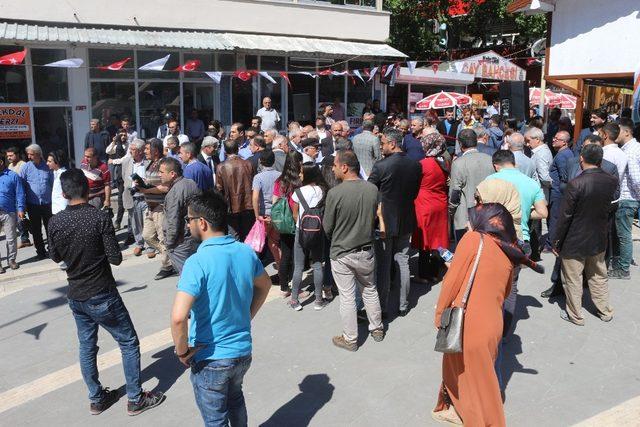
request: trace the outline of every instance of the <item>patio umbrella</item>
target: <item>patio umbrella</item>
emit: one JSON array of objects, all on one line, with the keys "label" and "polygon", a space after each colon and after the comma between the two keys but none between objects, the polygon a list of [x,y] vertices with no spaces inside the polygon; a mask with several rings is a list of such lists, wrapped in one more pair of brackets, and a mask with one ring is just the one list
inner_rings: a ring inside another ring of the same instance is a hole
[{"label": "patio umbrella", "polygon": [[416,104],[416,110],[440,109],[472,104],[472,100],[470,96],[463,94],[452,92],[448,92],[440,91],[442,92],[425,97]]},{"label": "patio umbrella", "polygon": [[[548,106],[549,105],[554,105],[560,102],[558,94],[555,93],[548,89],[546,89],[544,93],[544,104]],[[537,105],[540,103],[541,92],[540,88],[533,87],[529,89],[529,100],[530,104]]]},{"label": "patio umbrella", "polygon": [[562,94],[558,94],[558,96],[560,104],[560,108],[563,109],[572,109],[570,110],[576,109],[577,97],[569,94],[561,93]]}]

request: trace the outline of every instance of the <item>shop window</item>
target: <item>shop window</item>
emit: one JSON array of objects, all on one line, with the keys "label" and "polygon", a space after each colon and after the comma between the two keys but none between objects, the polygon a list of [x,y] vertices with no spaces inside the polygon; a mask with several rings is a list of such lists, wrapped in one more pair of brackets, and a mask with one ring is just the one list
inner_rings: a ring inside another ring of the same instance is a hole
[{"label": "shop window", "polygon": [[[103,49],[89,49],[89,55],[90,77],[95,78],[130,79],[134,77],[134,55],[133,50]],[[97,67],[105,67],[127,58],[132,58],[119,70],[104,70]]]},{"label": "shop window", "polygon": [[170,56],[162,71],[152,71],[138,70],[138,78],[143,79],[179,79],[179,72],[171,71],[180,65],[179,52],[157,51],[137,50],[137,66],[140,67],[151,62],[165,57],[165,56],[170,54]]},{"label": "shop window", "polygon": [[232,92],[232,117],[234,122],[240,122],[249,125],[252,117],[253,117],[255,112],[253,106],[253,94],[255,90],[257,93],[257,86],[256,77],[246,82],[243,81],[238,78],[231,78]]},{"label": "shop window", "polygon": [[197,111],[198,118],[206,125],[213,119],[213,82],[209,83],[185,83],[183,85],[183,101],[185,120],[185,132],[186,134],[187,121],[192,113],[193,109]]},{"label": "shop window", "polygon": [[158,128],[164,121],[163,117],[166,113],[170,112],[174,113],[176,117],[180,117],[180,91],[178,83],[168,82],[142,82],[138,84],[140,127],[141,135],[147,138],[156,137]]},{"label": "shop window", "polygon": [[[345,99],[345,80],[349,76],[338,76],[330,75],[328,76],[318,76],[319,82],[318,102],[316,106],[316,110],[319,111],[321,105],[329,103],[336,105],[333,118],[336,120],[345,120],[345,107],[344,103]],[[330,68],[335,71],[341,71],[345,70],[346,65],[344,64],[333,65],[320,63],[318,65],[319,70]]]},{"label": "shop window", "polygon": [[372,88],[373,82],[368,82],[363,70],[366,68],[371,69],[371,63],[361,62],[348,62],[348,68],[352,74],[354,69],[359,71],[365,81],[364,83],[357,76],[349,77],[347,88],[347,93],[348,91],[346,112],[347,120],[355,125],[362,116],[364,107],[372,101]]},{"label": "shop window", "polygon": [[[291,87],[288,91],[288,117],[290,121],[296,121],[303,125],[315,123],[316,111],[316,87],[317,79],[305,75],[297,74],[289,74],[289,78],[291,82]],[[288,68],[290,72],[299,72],[303,71],[316,72],[316,60],[290,59]]]},{"label": "shop window", "polygon": [[74,152],[73,147],[72,116],[70,107],[34,107],[34,122],[36,143],[40,145],[45,156],[49,153],[56,150],[62,150],[70,160],[77,159]]},{"label": "shop window", "polygon": [[277,71],[277,72],[285,70],[285,57],[271,56],[260,56],[260,69],[263,71]]},{"label": "shop window", "polygon": [[[24,103],[28,102],[25,65],[12,66],[4,65],[0,67],[0,103]],[[18,46],[0,46],[0,56],[18,52],[24,48]]]},{"label": "shop window", "polygon": [[129,118],[135,128],[135,88],[133,82],[93,82],[91,86],[92,109],[91,111],[92,117],[100,120],[102,128],[108,130],[113,137],[117,131],[118,124],[120,119],[125,116]]},{"label": "shop window", "polygon": [[33,73],[34,93],[36,101],[68,101],[68,80],[66,68],[44,67],[42,65],[49,63],[66,59],[66,51],[63,49],[31,49],[31,61],[33,65]]},{"label": "shop window", "polygon": [[218,62],[217,71],[236,71],[236,61],[235,54],[218,54]]}]

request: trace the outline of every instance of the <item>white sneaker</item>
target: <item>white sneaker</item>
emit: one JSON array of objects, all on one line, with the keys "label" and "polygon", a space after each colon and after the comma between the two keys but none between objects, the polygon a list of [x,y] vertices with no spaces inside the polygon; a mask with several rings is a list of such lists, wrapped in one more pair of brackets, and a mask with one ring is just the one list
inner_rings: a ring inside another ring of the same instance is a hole
[{"label": "white sneaker", "polygon": [[314,302],[314,310],[318,311],[323,309],[326,307],[327,303],[323,300],[324,301],[318,301]]}]

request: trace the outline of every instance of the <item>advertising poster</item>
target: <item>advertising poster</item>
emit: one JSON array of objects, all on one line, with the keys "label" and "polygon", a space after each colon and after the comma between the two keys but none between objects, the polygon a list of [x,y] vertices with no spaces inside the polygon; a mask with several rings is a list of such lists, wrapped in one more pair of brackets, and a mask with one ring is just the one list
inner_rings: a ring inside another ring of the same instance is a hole
[{"label": "advertising poster", "polygon": [[31,127],[29,107],[0,107],[0,139],[26,139],[31,138]]}]

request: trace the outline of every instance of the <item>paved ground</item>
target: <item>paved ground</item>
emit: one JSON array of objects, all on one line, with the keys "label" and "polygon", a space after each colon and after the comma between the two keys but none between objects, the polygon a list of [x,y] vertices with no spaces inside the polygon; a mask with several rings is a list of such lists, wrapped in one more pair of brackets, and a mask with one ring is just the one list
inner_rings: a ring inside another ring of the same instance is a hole
[{"label": "paved ground", "polygon": [[[307,307],[299,314],[286,307],[275,286],[269,300],[254,322],[254,361],[244,384],[251,426],[373,426],[406,426],[433,425],[430,417],[440,380],[441,356],[434,352],[433,308],[440,288],[413,284],[412,299],[417,305],[406,318],[391,319],[387,338],[381,344],[367,338],[356,354],[334,348],[329,339],[340,331],[337,301],[319,313]],[[64,276],[50,260],[25,264],[20,270],[0,276],[0,425],[84,425],[200,425],[187,372],[174,359],[168,328],[170,307],[175,290],[176,277],[157,282],[152,279],[158,268],[158,261],[128,256],[114,271],[121,292],[141,338],[144,387],[166,391],[168,398],[162,406],[130,420],[125,414],[125,398],[99,417],[89,416],[85,389],[77,365],[77,344],[75,325],[66,303]],[[588,314],[585,327],[572,326],[558,318],[562,301],[547,302],[539,297],[549,280],[526,270],[522,276],[518,309],[520,319],[506,357],[504,373],[508,383],[505,409],[509,426],[565,426],[581,423],[586,426],[640,426],[640,331],[637,307],[640,302],[640,269],[632,267],[633,281],[611,281],[611,298],[616,318],[607,324]],[[101,331],[100,340],[101,381],[114,389],[124,384],[119,352],[113,340]],[[19,261],[29,257],[32,248],[20,252]],[[553,263],[548,255],[544,262],[549,270]]]}]

